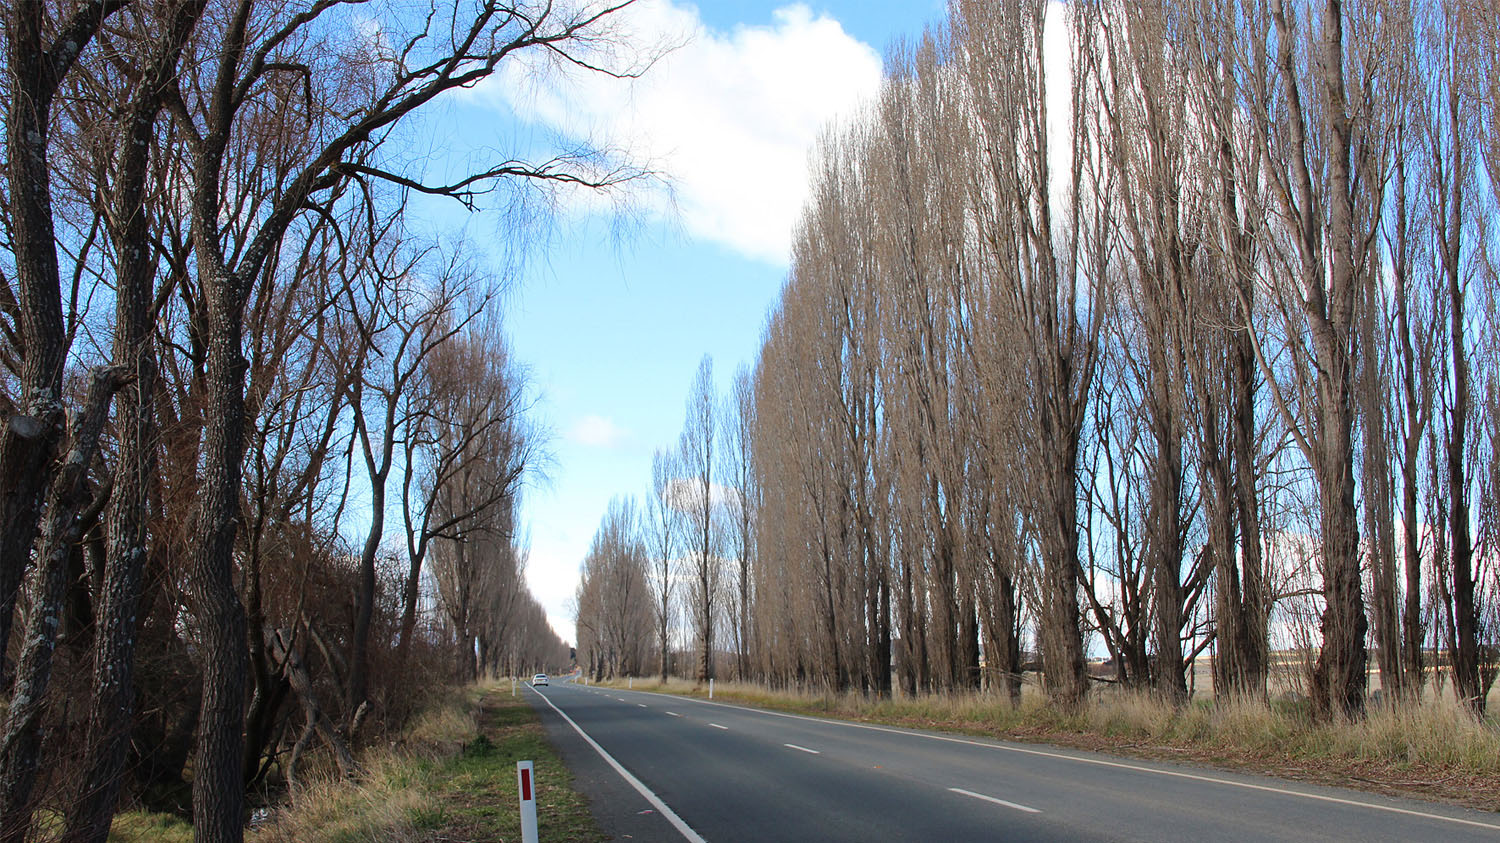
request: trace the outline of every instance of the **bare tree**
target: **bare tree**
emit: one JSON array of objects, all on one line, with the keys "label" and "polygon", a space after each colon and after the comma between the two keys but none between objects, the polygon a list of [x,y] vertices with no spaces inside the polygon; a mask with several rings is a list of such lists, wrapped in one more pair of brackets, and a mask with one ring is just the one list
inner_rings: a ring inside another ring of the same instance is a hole
[{"label": "bare tree", "polygon": [[[243,836],[240,726],[246,669],[244,612],[233,586],[233,559],[244,444],[243,315],[249,289],[261,278],[290,224],[349,178],[392,180],[414,189],[471,199],[496,179],[518,176],[604,187],[630,175],[608,167],[589,173],[587,161],[560,159],[538,165],[506,161],[451,184],[432,186],[374,164],[368,153],[401,121],[446,92],[469,86],[493,73],[508,57],[528,51],[546,53],[606,72],[631,73],[639,67],[610,71],[608,22],[626,3],[557,10],[549,4],[453,7],[446,22],[433,15],[407,33],[396,21],[378,42],[363,41],[332,23],[341,3],[325,2],[299,12],[245,0],[199,29],[203,39],[193,64],[204,69],[193,84],[180,84],[168,97],[193,158],[191,208],[195,267],[204,303],[206,382],[201,505],[188,589],[199,622],[204,680],[194,781],[196,833],[200,841],[237,840]],[[236,144],[260,131],[276,131],[278,121],[310,127],[277,169],[250,216],[224,217],[224,174]],[[303,88],[278,83],[299,76],[330,102],[367,91],[368,99],[328,111],[348,117],[317,124],[296,98]],[[348,85],[338,67],[345,61],[370,73],[368,84]],[[350,688],[361,689],[363,667],[351,666]]]},{"label": "bare tree", "polygon": [[[1361,69],[1345,49],[1346,16],[1340,3],[1329,2],[1307,11],[1279,0],[1268,9],[1268,29],[1275,30],[1274,55],[1260,46],[1265,65],[1251,68],[1244,92],[1250,101],[1256,140],[1269,165],[1264,172],[1276,215],[1292,237],[1275,258],[1298,280],[1294,289],[1278,288],[1278,311],[1286,335],[1297,397],[1280,388],[1273,390],[1274,403],[1312,470],[1318,487],[1324,601],[1322,647],[1312,689],[1316,709],[1325,716],[1335,713],[1355,714],[1363,709],[1367,655],[1353,467],[1355,407],[1352,382],[1357,364],[1357,307],[1365,236],[1356,230],[1355,203],[1372,174],[1358,172],[1353,150],[1357,125],[1349,93],[1368,89],[1364,79],[1347,80]],[[1275,384],[1263,348],[1257,352],[1269,383]]]},{"label": "bare tree", "polygon": [[56,471],[55,457],[65,443],[63,377],[72,325],[65,325],[53,205],[50,137],[56,99],[64,80],[88,50],[107,18],[126,6],[125,0],[66,4],[53,14],[43,1],[28,2],[9,4],[4,13],[6,85],[4,118],[7,231],[16,279],[1,278],[6,312],[12,320],[6,337],[20,359],[19,396],[7,399],[5,427],[0,432],[0,675],[9,675],[3,660],[14,614],[16,592],[28,566],[49,484]]},{"label": "bare tree", "polygon": [[[1088,102],[1099,60],[1089,8],[1069,7],[1067,17],[1071,43],[1072,81],[1068,99],[1070,138],[1053,138],[1044,104],[1050,84],[1043,55],[1047,4],[1038,2],[993,8],[961,3],[955,16],[966,48],[962,78],[969,91],[983,160],[979,168],[990,180],[976,213],[986,260],[1017,316],[1017,350],[1032,388],[1027,412],[1033,419],[1026,448],[1036,500],[1029,516],[1040,544],[1042,563],[1041,645],[1048,694],[1065,705],[1080,704],[1088,691],[1078,605],[1079,560],[1078,479],[1080,440],[1096,366],[1098,339],[1105,312],[1102,290],[1110,241],[1105,232],[1112,186],[1084,169],[1097,138],[1098,111]],[[1065,143],[1067,172],[1053,173],[1053,144]]]},{"label": "bare tree", "polygon": [[498,613],[499,635],[508,621],[506,600],[520,591],[516,568],[516,519],[520,479],[530,464],[534,443],[521,416],[526,401],[524,384],[506,349],[497,323],[485,321],[470,324],[469,330],[441,345],[427,361],[429,402],[405,436],[405,462],[402,501],[409,564],[403,591],[398,658],[404,658],[414,633],[418,582],[426,555],[435,541],[442,549],[436,578],[442,600],[460,643],[461,675],[476,679],[484,660],[478,646],[486,613]]},{"label": "bare tree", "polygon": [[676,462],[671,452],[659,449],[652,454],[652,489],[648,499],[643,525],[651,566],[649,582],[653,593],[652,605],[659,659],[660,678],[664,682],[668,679],[671,657],[671,634],[673,622],[672,600],[673,586],[673,555],[677,546],[676,539],[675,489],[673,485],[676,472]]},{"label": "bare tree", "polygon": [[[440,263],[432,278],[425,275],[423,254],[411,255],[397,249],[390,255],[391,266],[375,266],[371,284],[360,291],[347,290],[348,314],[364,340],[357,363],[362,375],[353,383],[350,404],[370,492],[371,523],[361,550],[354,628],[350,644],[346,727],[355,732],[368,700],[369,638],[376,597],[376,559],[384,535],[389,477],[397,466],[398,442],[414,443],[421,435],[417,428],[430,413],[431,392],[424,383],[430,357],[455,339],[478,312],[461,304],[473,291],[473,281],[454,260]],[[408,462],[399,467],[405,477],[401,489],[407,490],[417,467]],[[354,298],[363,292],[363,302]]]},{"label": "bare tree", "polygon": [[596,679],[636,675],[644,665],[652,624],[651,596],[647,584],[647,554],[638,529],[636,506],[633,498],[615,498],[610,503],[584,562],[577,600],[580,649],[586,650]]},{"label": "bare tree", "polygon": [[1471,369],[1475,350],[1470,334],[1474,317],[1468,302],[1476,281],[1472,276],[1478,170],[1479,77],[1470,70],[1484,47],[1474,36],[1478,23],[1472,11],[1460,3],[1432,3],[1421,6],[1419,37],[1424,39],[1423,99],[1429,106],[1419,129],[1426,135],[1426,197],[1442,300],[1439,306],[1449,317],[1438,346],[1448,357],[1439,380],[1445,412],[1442,420],[1447,534],[1440,539],[1446,542],[1451,581],[1444,607],[1454,682],[1459,699],[1479,716],[1484,712],[1488,683],[1481,681],[1479,614],[1471,504],[1474,491],[1471,439],[1477,432]]},{"label": "bare tree", "polygon": [[719,497],[716,482],[718,427],[712,360],[705,355],[699,366],[687,404],[687,413],[679,447],[681,458],[680,468],[687,472],[678,485],[676,503],[684,514],[684,543],[689,551],[689,596],[699,654],[698,679],[703,682],[715,678],[716,621],[722,586],[722,576],[720,552],[722,543],[717,514]]},{"label": "bare tree", "polygon": [[737,677],[743,680],[749,676],[753,635],[751,625],[753,537],[757,493],[753,472],[754,399],[750,372],[742,367],[736,374],[721,415],[725,422],[722,428],[724,439],[721,447],[729,497],[726,502],[727,516],[732,523],[728,531],[732,554],[736,567],[735,593],[732,598]]}]

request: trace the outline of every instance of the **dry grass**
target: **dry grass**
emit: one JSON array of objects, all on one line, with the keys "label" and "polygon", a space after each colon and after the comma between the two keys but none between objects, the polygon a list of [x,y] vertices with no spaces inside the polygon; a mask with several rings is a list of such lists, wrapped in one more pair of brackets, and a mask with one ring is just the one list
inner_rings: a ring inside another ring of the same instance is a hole
[{"label": "dry grass", "polygon": [[[312,754],[290,799],[245,834],[249,843],[412,843],[439,840],[516,840],[520,834],[519,810],[515,800],[515,765],[522,758],[536,761],[539,823],[543,839],[560,843],[578,843],[603,839],[584,800],[573,788],[571,776],[548,741],[539,717],[522,696],[511,697],[509,679],[469,686],[432,700],[390,744],[361,754],[359,774],[351,781],[337,777],[323,752]],[[130,811],[116,816],[109,839],[111,843],[185,843],[192,839],[192,828],[178,817]]]},{"label": "dry grass", "polygon": [[108,838],[109,843],[129,843],[133,841],[152,841],[156,843],[193,843],[193,830],[191,824],[173,815],[133,811],[115,815]]},{"label": "dry grass", "polygon": [[252,843],[409,843],[436,840],[519,840],[520,819],[515,790],[516,761],[529,758],[535,762],[539,827],[543,839],[560,843],[601,840],[584,798],[573,789],[571,776],[548,742],[539,717],[523,696],[511,697],[508,680],[471,686],[419,714],[390,748],[365,755],[358,780],[350,782],[326,775],[298,790],[288,805],[276,811],[270,821],[246,837]]},{"label": "dry grass", "polygon": [[400,737],[398,744],[410,753],[432,753],[442,758],[457,752],[479,734],[476,710],[481,698],[496,686],[487,683],[466,687],[462,696],[432,707],[416,716]]},{"label": "dry grass", "polygon": [[353,782],[324,779],[301,788],[287,808],[276,812],[272,821],[258,829],[248,838],[259,843],[354,843],[388,841],[392,843],[415,843],[429,838],[432,831],[442,825],[445,816],[441,803],[431,791],[430,777],[411,758],[395,753],[384,753],[377,757],[365,759],[360,780]]},{"label": "dry grass", "polygon": [[[874,700],[855,693],[839,695],[716,682],[714,699],[806,714],[1019,740],[1040,741],[1147,757],[1189,760],[1244,770],[1456,802],[1500,811],[1500,729],[1494,721],[1479,723],[1447,695],[1433,693],[1419,704],[1375,706],[1360,720],[1314,721],[1305,703],[1201,700],[1176,708],[1147,693],[1110,688],[1096,689],[1084,709],[1072,713],[1052,706],[1030,685],[1019,706],[992,694],[967,693]],[[706,697],[707,687],[675,678],[664,684],[654,679],[633,681],[634,689]]]},{"label": "dry grass", "polygon": [[400,843],[428,840],[445,821],[445,809],[435,787],[433,761],[454,756],[479,735],[474,711],[478,701],[493,685],[472,686],[437,703],[420,714],[389,748],[371,751],[360,758],[360,774],[355,781],[344,781],[326,772],[315,775],[292,794],[290,803],[272,814],[269,821],[255,828],[246,838],[257,843]]}]

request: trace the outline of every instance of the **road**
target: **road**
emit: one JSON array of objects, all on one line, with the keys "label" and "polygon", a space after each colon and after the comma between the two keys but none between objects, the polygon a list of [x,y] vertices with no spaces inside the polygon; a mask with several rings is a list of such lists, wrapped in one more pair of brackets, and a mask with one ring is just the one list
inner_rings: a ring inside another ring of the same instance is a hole
[{"label": "road", "polygon": [[1500,839],[1500,816],[1465,809],[1194,767],[1153,763],[1086,752],[796,716],[689,698],[561,683],[530,691],[584,791],[623,820],[604,825],[614,836],[656,840],[773,841],[1350,840],[1452,841]]}]

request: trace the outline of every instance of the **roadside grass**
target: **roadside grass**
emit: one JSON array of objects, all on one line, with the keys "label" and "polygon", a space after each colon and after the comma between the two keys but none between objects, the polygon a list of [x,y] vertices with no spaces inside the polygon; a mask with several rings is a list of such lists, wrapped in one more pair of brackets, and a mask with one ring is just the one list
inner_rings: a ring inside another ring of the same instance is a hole
[{"label": "roadside grass", "polygon": [[442,798],[448,817],[446,839],[479,840],[520,840],[516,763],[521,760],[534,761],[539,838],[548,841],[596,841],[604,839],[581,794],[574,790],[572,776],[546,738],[540,718],[523,697],[528,691],[518,688],[516,697],[497,687],[486,696],[480,709],[480,734],[441,767],[436,793]]},{"label": "roadside grass", "polygon": [[[186,820],[173,814],[157,813],[136,810],[118,813],[114,818],[107,839],[109,843],[193,843],[193,827]],[[44,840],[58,840],[64,833],[64,819],[61,813],[55,810],[39,811],[36,817],[37,826],[31,839]]]},{"label": "roadside grass", "polygon": [[115,815],[108,838],[109,843],[127,843],[138,840],[148,840],[160,843],[193,843],[193,828],[187,821],[175,815],[135,811]]},{"label": "roadside grass", "polygon": [[[387,746],[362,753],[358,777],[345,782],[314,760],[290,800],[246,833],[250,843],[413,843],[444,840],[511,841],[520,839],[519,807],[517,803],[516,761],[534,761],[539,832],[543,840],[571,842],[603,840],[582,796],[573,790],[571,775],[548,742],[539,717],[521,694],[512,698],[509,680],[468,686],[429,707]],[[191,825],[174,816],[131,812],[116,816],[109,839],[113,843],[174,843],[192,840]]]},{"label": "roadside grass", "polygon": [[[1448,695],[1430,695],[1418,704],[1372,706],[1364,719],[1317,722],[1306,703],[1245,699],[1220,702],[1204,699],[1177,708],[1145,692],[1097,687],[1084,708],[1071,712],[1051,705],[1031,687],[1017,706],[992,693],[935,694],[878,700],[856,693],[836,694],[772,689],[742,682],[715,682],[714,700],[808,715],[1015,740],[1041,742],[1163,760],[1194,761],[1240,770],[1388,793],[1450,801],[1492,811],[1500,810],[1500,726],[1492,719],[1479,723]],[[707,698],[707,686],[675,678],[663,683],[653,678],[630,682],[638,690]],[[602,683],[625,688],[625,681]]]}]

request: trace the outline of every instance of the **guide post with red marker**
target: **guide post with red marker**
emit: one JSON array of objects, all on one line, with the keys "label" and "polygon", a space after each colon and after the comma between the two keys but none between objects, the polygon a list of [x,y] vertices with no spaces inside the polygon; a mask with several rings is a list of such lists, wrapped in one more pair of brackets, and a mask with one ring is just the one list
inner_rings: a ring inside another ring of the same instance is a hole
[{"label": "guide post with red marker", "polygon": [[523,843],[538,843],[538,834],[533,761],[526,760],[517,762],[520,817]]}]

